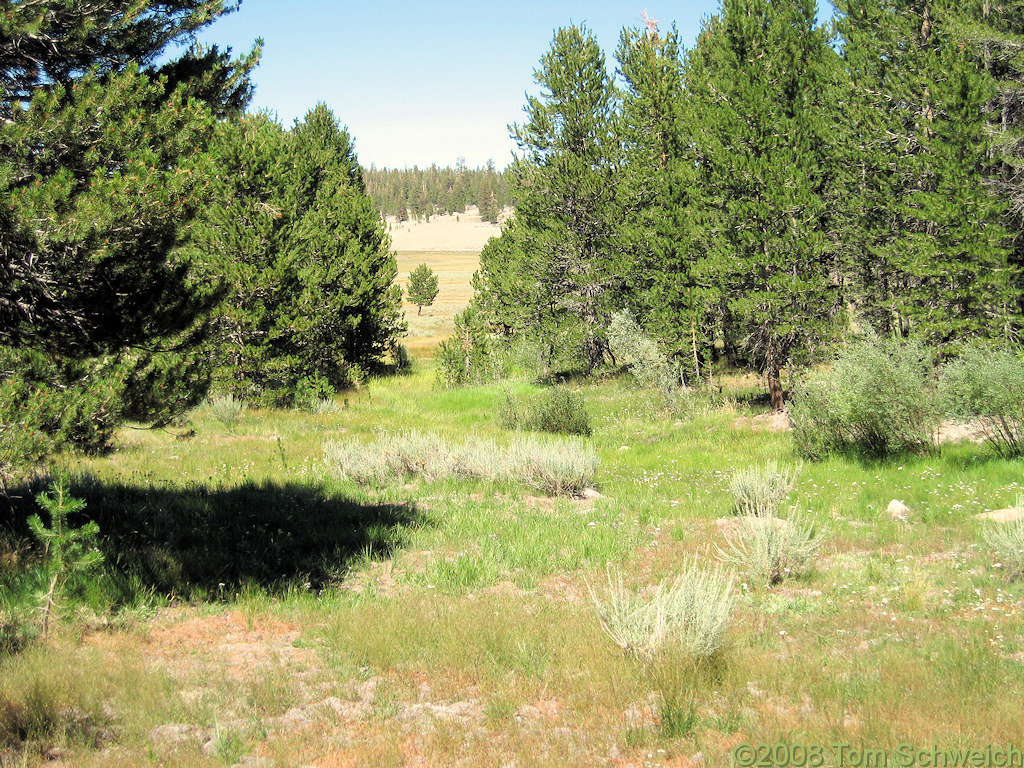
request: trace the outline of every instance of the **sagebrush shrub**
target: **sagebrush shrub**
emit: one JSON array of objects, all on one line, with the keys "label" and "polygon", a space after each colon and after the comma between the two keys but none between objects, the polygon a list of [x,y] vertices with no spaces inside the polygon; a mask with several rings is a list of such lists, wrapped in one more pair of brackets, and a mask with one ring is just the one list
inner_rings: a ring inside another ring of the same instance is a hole
[{"label": "sagebrush shrub", "polygon": [[529,398],[524,402],[507,393],[500,409],[500,424],[507,429],[537,431],[559,434],[589,436],[593,433],[584,397],[580,394],[561,387],[554,387]]},{"label": "sagebrush shrub", "polygon": [[761,517],[777,515],[785,499],[795,486],[802,467],[780,468],[775,460],[762,465],[758,465],[735,471],[730,480],[729,491],[733,498],[734,512],[736,515]]},{"label": "sagebrush shrub", "polygon": [[944,367],[939,382],[939,396],[944,412],[952,418],[964,421],[977,421],[981,426],[989,444],[1002,456],[1011,457],[1024,455],[1024,358],[1005,350],[969,348],[959,358]]},{"label": "sagebrush shrub", "polygon": [[599,461],[594,451],[579,440],[570,440],[551,442],[528,439],[514,441],[507,450],[508,475],[548,496],[579,496],[593,483]]},{"label": "sagebrush shrub", "polygon": [[938,418],[934,395],[928,379],[932,366],[931,353],[920,343],[889,341],[868,334],[850,342],[841,350],[832,370],[814,377],[797,387],[788,410],[796,448],[805,458],[820,459],[831,453],[849,453],[878,458],[905,452],[925,452],[932,444]]},{"label": "sagebrush shrub", "polygon": [[609,349],[616,360],[628,365],[631,374],[639,386],[653,389],[657,392],[663,407],[676,416],[686,419],[707,414],[730,403],[710,383],[701,381],[695,370],[691,372],[691,386],[687,385],[684,374],[685,367],[681,361],[664,354],[655,341],[646,336],[630,311],[622,311],[613,315],[608,331]]},{"label": "sagebrush shrub", "polygon": [[603,628],[613,642],[629,654],[642,659],[653,659],[669,646],[695,657],[706,657],[715,654],[722,647],[733,604],[732,588],[734,577],[718,568],[704,569],[692,561],[684,561],[678,574],[673,580],[662,582],[648,598],[623,587],[621,571],[609,568],[607,589],[603,595],[591,588],[591,597]]},{"label": "sagebrush shrub", "polygon": [[[1024,518],[1004,523],[995,522],[987,524],[982,531],[982,538],[986,545],[992,549],[1001,561],[1004,572],[1008,580],[1015,580],[1024,576]],[[1016,508],[1024,508],[1024,497],[1018,497],[1016,501]]]},{"label": "sagebrush shrub", "polygon": [[673,391],[679,387],[680,381],[679,371],[661,351],[655,342],[645,335],[633,316],[627,309],[614,314],[608,329],[608,341],[610,350],[615,359],[628,365],[631,373],[638,384],[643,387],[653,387],[661,391]]},{"label": "sagebrush shrub", "polygon": [[421,477],[431,481],[451,478],[486,480],[496,482],[512,481],[526,485],[548,495],[579,495],[593,483],[598,463],[595,451],[580,440],[538,440],[534,438],[518,438],[505,448],[492,440],[472,439],[460,445],[451,445],[437,435],[409,431],[384,434],[374,442],[366,443],[354,440],[327,442],[324,447],[326,463],[343,479],[366,485],[380,485],[413,477]]},{"label": "sagebrush shrub", "polygon": [[233,430],[245,410],[245,403],[237,398],[232,394],[225,394],[211,397],[208,402],[208,407],[211,415],[227,429]]},{"label": "sagebrush shrub", "polygon": [[727,549],[718,548],[718,556],[724,562],[747,572],[752,580],[769,584],[776,584],[786,577],[802,569],[820,547],[825,537],[799,513],[792,512],[785,518],[745,516],[736,532],[727,539]]}]

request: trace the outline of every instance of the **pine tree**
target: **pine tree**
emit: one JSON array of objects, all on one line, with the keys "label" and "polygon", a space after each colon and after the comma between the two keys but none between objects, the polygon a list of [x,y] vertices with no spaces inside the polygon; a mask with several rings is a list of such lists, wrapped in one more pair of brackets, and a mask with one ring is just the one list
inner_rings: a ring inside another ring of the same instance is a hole
[{"label": "pine tree", "polygon": [[348,383],[350,370],[375,366],[404,327],[400,319],[400,291],[394,284],[397,267],[384,226],[365,190],[352,140],[327,107],[319,104],[288,132],[264,114],[245,118],[236,126],[222,126],[216,149],[217,170],[211,201],[201,224],[193,232],[190,250],[207,258],[210,270],[220,270],[227,276],[228,294],[218,313],[221,331],[218,346],[225,386],[242,397],[289,405],[303,380],[338,387]]},{"label": "pine tree", "polygon": [[[558,338],[579,342],[585,367],[592,369],[602,360],[606,349],[604,330],[623,280],[615,257],[615,169],[619,158],[615,128],[618,96],[607,71],[604,56],[593,35],[583,27],[560,28],[534,76],[542,95],[527,97],[526,122],[511,129],[521,152],[508,171],[517,202],[516,225],[507,227],[501,238],[511,240],[505,245],[495,245],[491,252],[519,251],[517,238],[528,235],[533,252],[527,257],[524,253],[504,263],[482,256],[479,285],[493,291],[528,280],[536,283],[517,296],[482,299],[481,306],[510,301],[534,301],[518,318],[530,317],[533,325],[514,329],[566,347]],[[494,273],[513,269],[526,258],[532,260],[527,277],[506,279]]]},{"label": "pine tree", "polygon": [[[207,172],[203,153],[218,119],[241,110],[249,98],[248,72],[255,66],[258,50],[237,61],[216,49],[194,45],[176,59],[167,52],[234,7],[223,0],[174,0],[170,2],[103,0],[87,4],[27,0],[5,4],[0,20],[0,180],[0,341],[0,391],[0,465],[20,461],[8,437],[28,431],[44,435],[32,459],[67,444],[99,448],[119,420],[131,416],[165,422],[203,396],[207,379],[197,347],[205,334],[204,319],[217,297],[217,282],[176,251],[184,229],[202,204]],[[40,413],[32,404],[54,393],[74,419],[26,419],[26,413]]]},{"label": "pine tree", "polygon": [[423,306],[431,306],[439,293],[438,278],[426,263],[421,263],[410,273],[408,286],[407,290],[409,301],[417,305],[418,309],[417,315],[421,315]]},{"label": "pine tree", "polygon": [[870,2],[844,5],[840,24],[851,85],[848,107],[853,119],[853,160],[839,165],[857,170],[848,183],[855,205],[851,216],[849,269],[858,305],[880,331],[905,330],[944,351],[954,351],[968,339],[1005,337],[1020,315],[1014,299],[1015,274],[1009,259],[1006,204],[987,188],[992,156],[986,113],[994,94],[994,81],[972,61],[970,49],[956,42],[957,19],[929,2]]},{"label": "pine tree", "polygon": [[766,377],[773,409],[783,408],[780,370],[793,357],[804,355],[833,334],[840,296],[836,276],[836,257],[830,213],[835,207],[832,107],[838,62],[825,30],[816,23],[817,9],[813,0],[724,0],[721,15],[709,19],[687,61],[688,110],[703,196],[700,233],[707,256],[699,268],[722,290],[729,335],[743,344]]},{"label": "pine tree", "polygon": [[685,90],[682,51],[677,30],[673,27],[662,37],[653,21],[646,30],[623,29],[617,54],[620,72],[628,87],[624,97],[622,128],[625,157],[618,186],[623,214],[619,234],[622,251],[632,255],[633,263],[624,266],[628,282],[626,300],[646,330],[666,345],[682,361],[690,379],[700,378],[701,361],[708,351],[709,321],[714,298],[710,287],[702,285],[697,271],[698,255],[695,213],[701,210],[696,182],[696,159],[684,116],[688,96]]}]

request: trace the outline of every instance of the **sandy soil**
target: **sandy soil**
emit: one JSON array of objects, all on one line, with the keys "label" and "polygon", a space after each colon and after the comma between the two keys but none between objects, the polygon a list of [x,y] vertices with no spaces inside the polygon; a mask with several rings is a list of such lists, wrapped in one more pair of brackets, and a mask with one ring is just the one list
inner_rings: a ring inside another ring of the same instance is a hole
[{"label": "sandy soil", "polygon": [[482,221],[475,206],[471,206],[462,214],[432,216],[429,221],[407,221],[400,224],[394,216],[385,217],[392,240],[392,248],[399,252],[479,252],[490,238],[500,235],[500,226]]}]

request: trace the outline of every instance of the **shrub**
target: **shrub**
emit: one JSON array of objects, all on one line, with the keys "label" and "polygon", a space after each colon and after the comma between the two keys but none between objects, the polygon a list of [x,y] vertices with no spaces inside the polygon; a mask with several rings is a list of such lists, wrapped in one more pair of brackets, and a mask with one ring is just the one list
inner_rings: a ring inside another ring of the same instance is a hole
[{"label": "shrub", "polygon": [[742,518],[740,528],[728,540],[727,550],[718,549],[719,558],[724,562],[744,570],[757,582],[775,584],[800,569],[807,563],[822,544],[824,537],[798,513],[792,512],[786,518],[746,516]]},{"label": "shrub", "polygon": [[677,390],[681,382],[678,370],[661,351],[655,342],[646,336],[631,313],[627,310],[614,314],[608,329],[608,340],[610,351],[616,359],[628,365],[635,380],[642,387],[653,387],[659,390]]},{"label": "shrub", "polygon": [[505,448],[490,440],[474,439],[458,446],[450,446],[437,435],[410,431],[398,433],[385,433],[376,442],[364,443],[358,441],[330,442],[325,445],[325,459],[342,480],[350,480],[363,485],[380,485],[413,477],[422,477],[429,481],[453,478],[519,482],[549,495],[580,495],[593,481],[599,460],[593,450],[577,440],[557,441],[541,441],[534,439],[518,439]]},{"label": "shrub", "polygon": [[514,441],[507,451],[508,463],[508,474],[534,489],[549,496],[580,496],[593,483],[599,461],[594,451],[578,440],[561,441],[556,443],[533,440]]},{"label": "shrub", "polygon": [[[1009,580],[1013,580],[1024,577],[1024,519],[1020,519],[1005,523],[990,523],[983,529],[982,536],[984,543],[993,550],[1001,561],[1004,572]],[[1024,507],[1024,497],[1018,497],[1016,504],[1017,508]]]},{"label": "shrub", "polygon": [[796,448],[806,458],[819,459],[831,453],[852,453],[874,458],[880,458],[903,452],[923,452],[932,445],[932,437],[938,422],[928,377],[932,367],[930,352],[917,342],[888,341],[869,335],[854,340],[842,349],[832,371],[814,378],[797,388],[789,412]]},{"label": "shrub", "polygon": [[310,375],[302,378],[297,384],[295,389],[292,403],[294,407],[303,410],[312,411],[325,401],[330,401],[336,393],[334,388],[326,377],[319,375]]},{"label": "shrub", "polygon": [[629,655],[648,660],[655,658],[669,647],[695,657],[707,657],[716,653],[722,646],[733,603],[732,589],[734,578],[718,569],[704,570],[692,561],[684,561],[680,573],[671,581],[662,582],[648,599],[623,587],[621,571],[609,569],[607,594],[602,598],[592,587],[590,592],[602,626],[612,641]]},{"label": "shrub", "polygon": [[1024,359],[1008,351],[968,348],[960,358],[946,365],[939,381],[939,396],[944,412],[954,419],[979,422],[990,445],[1002,456],[1011,457],[1024,455]]},{"label": "shrub", "polygon": [[758,465],[735,471],[730,481],[729,490],[734,502],[734,513],[738,515],[762,517],[778,515],[784,500],[793,489],[801,470],[800,466],[780,469],[776,461],[771,461],[762,466]]},{"label": "shrub", "polygon": [[391,352],[392,362],[396,373],[403,374],[411,372],[413,365],[413,360],[409,352],[407,347],[403,344],[396,342],[391,347]]},{"label": "shrub", "polygon": [[235,398],[234,394],[227,394],[211,397],[208,403],[211,416],[229,430],[233,430],[245,409],[245,403]]},{"label": "shrub", "polygon": [[586,402],[582,395],[567,389],[555,387],[530,398],[523,404],[511,394],[507,394],[500,410],[500,421],[502,426],[507,429],[549,432],[549,433],[590,436],[592,432],[589,413],[586,408]]}]

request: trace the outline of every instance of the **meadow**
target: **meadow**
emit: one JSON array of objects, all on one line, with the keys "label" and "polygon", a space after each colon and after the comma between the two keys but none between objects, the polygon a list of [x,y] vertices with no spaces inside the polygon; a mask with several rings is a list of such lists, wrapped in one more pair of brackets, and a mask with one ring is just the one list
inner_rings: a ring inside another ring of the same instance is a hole
[{"label": "meadow", "polygon": [[[338,479],[324,444],[371,440],[412,427],[455,444],[475,436],[506,444],[515,437],[496,418],[503,397],[543,392],[544,386],[525,381],[453,391],[434,390],[431,364],[419,360],[410,375],[372,381],[319,413],[247,410],[228,424],[209,406],[196,410],[187,428],[124,431],[112,455],[65,461],[74,494],[85,499],[107,545],[103,572],[78,579],[60,605],[54,634],[0,660],[0,766],[103,766],[545,766],[746,765],[742,744],[780,744],[771,764],[798,763],[803,746],[827,765],[849,764],[863,750],[880,749],[892,765],[908,749],[960,750],[1010,744],[1020,737],[1019,701],[1024,690],[1021,585],[1005,579],[999,562],[980,541],[979,512],[1011,506],[1022,489],[1019,463],[995,458],[973,443],[947,444],[931,455],[872,465],[841,459],[804,464],[789,499],[825,536],[809,567],[769,587],[738,570],[725,645],[710,664],[644,664],[617,647],[602,628],[593,601],[607,586],[609,563],[642,595],[689,563],[716,564],[730,529],[733,473],[768,460],[796,467],[790,433],[769,427],[748,384],[732,383],[736,397],[682,420],[665,414],[657,400],[624,375],[569,385],[583,397],[594,428],[590,445],[600,460],[592,492],[580,498],[548,497],[514,481],[411,477],[366,487]],[[23,574],[27,545],[7,536],[1,561],[7,615],[30,602]],[[885,513],[893,497],[911,508],[905,521]],[[27,506],[30,488],[14,490]]]},{"label": "meadow", "polygon": [[403,305],[409,328],[408,335],[403,341],[410,353],[419,357],[431,357],[438,343],[452,334],[454,330],[454,316],[467,306],[472,296],[471,277],[480,264],[478,252],[452,251],[397,251],[398,271],[396,282],[404,291],[407,286],[409,273],[419,264],[426,263],[438,277],[439,295],[433,304],[422,308],[422,312],[418,314],[416,305],[409,303],[406,296]]}]

